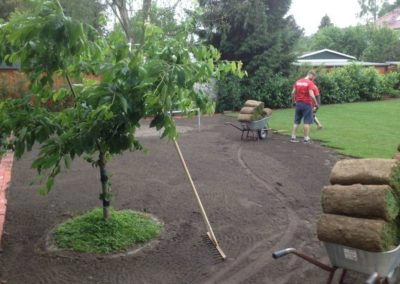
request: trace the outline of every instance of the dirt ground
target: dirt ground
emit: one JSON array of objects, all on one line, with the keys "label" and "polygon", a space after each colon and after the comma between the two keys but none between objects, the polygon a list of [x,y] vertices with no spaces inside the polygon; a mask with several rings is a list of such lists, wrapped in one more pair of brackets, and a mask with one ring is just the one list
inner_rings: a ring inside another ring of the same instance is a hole
[{"label": "dirt ground", "polygon": [[[8,205],[2,245],[4,250],[0,255],[0,283],[14,284],[23,283],[252,283],[325,283],[328,276],[327,272],[293,255],[289,255],[275,260],[271,256],[274,251],[289,247],[293,247],[327,264],[329,260],[323,245],[316,237],[316,224],[321,213],[320,192],[323,186],[328,184],[329,173],[336,161],[342,158],[333,150],[322,147],[316,142],[310,145],[288,143],[288,137],[269,132],[267,140],[255,141],[241,141],[239,131],[223,123],[228,122],[237,123],[234,119],[220,115],[202,118],[200,131],[197,127],[197,119],[177,119],[181,134],[179,143],[217,239],[227,258],[224,262],[205,236],[207,231],[193,193],[172,142],[160,139],[154,130],[138,132],[143,144],[149,151],[147,155],[142,152],[126,153],[115,158],[109,165],[114,195],[113,207],[117,209],[130,209],[149,212],[164,222],[164,231],[158,239],[137,252],[126,255],[101,256],[49,251],[46,245],[53,227],[69,218],[100,205],[98,194],[100,190],[98,171],[82,160],[75,160],[71,170],[61,173],[51,193],[44,197],[38,196],[31,184],[36,174],[29,168],[35,153],[29,153],[20,160],[14,162],[11,185],[8,190]],[[345,283],[363,283],[369,276],[349,271]]]}]

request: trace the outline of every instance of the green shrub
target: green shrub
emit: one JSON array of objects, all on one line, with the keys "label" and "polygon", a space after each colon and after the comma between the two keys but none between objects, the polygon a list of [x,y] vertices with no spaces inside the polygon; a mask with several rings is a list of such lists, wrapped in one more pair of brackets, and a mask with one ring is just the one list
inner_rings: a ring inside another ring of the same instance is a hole
[{"label": "green shrub", "polygon": [[224,79],[218,82],[218,91],[216,107],[216,112],[222,112],[226,110],[239,110],[242,106],[242,102],[241,95],[242,91],[241,80],[237,77],[229,76]]},{"label": "green shrub", "polygon": [[[258,74],[254,77],[253,82],[257,82],[260,84],[252,83],[258,94],[259,100],[264,102],[265,107],[271,108],[273,109],[290,107],[291,103],[291,93],[293,82],[288,78],[280,74],[270,74],[266,73],[262,74]],[[257,79],[257,81],[254,80]]]},{"label": "green shrub", "polygon": [[322,72],[317,75],[316,83],[319,89],[321,96],[321,103],[324,104],[334,104],[339,103],[341,102],[337,94],[339,93],[339,87],[337,83],[334,79],[330,74],[325,72]]},{"label": "green shrub", "polygon": [[[365,68],[363,65],[351,64],[343,67],[328,70],[321,67],[317,69],[317,76],[316,83],[320,91],[322,104],[334,104],[365,101],[381,100],[384,94],[396,97],[400,96],[400,72],[394,72],[382,75],[373,67]],[[239,110],[243,105],[246,100],[251,99],[264,102],[265,106],[273,109],[290,107],[291,103],[290,93],[294,82],[300,78],[304,77],[311,68],[311,66],[294,67],[292,73],[288,76],[284,76],[280,74],[272,74],[267,70],[260,69],[257,73],[250,77],[241,79],[235,78],[229,78],[221,82],[219,88],[217,107],[217,111],[230,110]]]},{"label": "green shrub", "polygon": [[349,70],[345,67],[343,68],[337,68],[329,75],[333,76],[333,80],[337,83],[338,87],[337,94],[337,98],[338,102],[343,103],[359,101],[360,100],[358,87],[359,87],[357,80],[354,80],[354,70]]},{"label": "green shrub", "polygon": [[383,78],[383,84],[384,94],[389,96],[392,97],[400,97],[400,72],[394,71],[396,72],[391,72],[386,74]]},{"label": "green shrub", "polygon": [[378,71],[374,68],[370,67],[370,68],[363,69],[360,75],[359,93],[361,101],[362,100],[370,101],[375,100],[380,100],[384,91],[384,76],[378,73]]}]

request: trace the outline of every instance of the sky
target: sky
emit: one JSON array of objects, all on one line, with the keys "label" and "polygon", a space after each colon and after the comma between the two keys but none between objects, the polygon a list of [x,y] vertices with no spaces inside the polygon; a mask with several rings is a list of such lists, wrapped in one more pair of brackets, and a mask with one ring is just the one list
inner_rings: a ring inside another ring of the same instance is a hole
[{"label": "sky", "polygon": [[343,28],[356,25],[361,22],[356,15],[361,10],[357,0],[293,0],[288,15],[292,14],[294,17],[298,26],[304,28],[306,36],[308,36],[317,32],[320,23],[323,16],[328,15],[332,23],[339,28]]}]

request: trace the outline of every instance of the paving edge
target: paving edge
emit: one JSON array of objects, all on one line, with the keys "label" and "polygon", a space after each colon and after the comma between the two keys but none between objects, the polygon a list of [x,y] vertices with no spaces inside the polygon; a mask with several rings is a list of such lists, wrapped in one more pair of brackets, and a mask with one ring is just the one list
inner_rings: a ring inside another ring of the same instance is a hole
[{"label": "paving edge", "polygon": [[7,198],[6,190],[8,186],[11,179],[11,173],[14,157],[13,153],[8,153],[2,157],[0,161],[0,251],[2,250],[1,243],[1,241],[3,233],[3,229],[5,220],[7,203]]}]

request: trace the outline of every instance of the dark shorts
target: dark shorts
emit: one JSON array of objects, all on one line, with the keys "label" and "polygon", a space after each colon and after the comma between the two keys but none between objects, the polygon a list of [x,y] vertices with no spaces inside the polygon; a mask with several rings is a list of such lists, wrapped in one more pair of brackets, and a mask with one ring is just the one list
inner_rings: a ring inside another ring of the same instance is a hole
[{"label": "dark shorts", "polygon": [[295,114],[294,123],[296,124],[300,124],[302,119],[304,119],[304,124],[313,124],[314,119],[313,118],[312,106],[302,102],[298,102],[296,103]]}]

